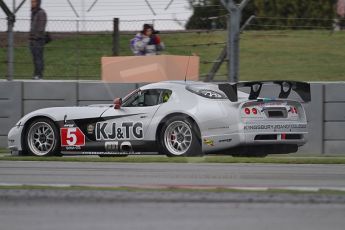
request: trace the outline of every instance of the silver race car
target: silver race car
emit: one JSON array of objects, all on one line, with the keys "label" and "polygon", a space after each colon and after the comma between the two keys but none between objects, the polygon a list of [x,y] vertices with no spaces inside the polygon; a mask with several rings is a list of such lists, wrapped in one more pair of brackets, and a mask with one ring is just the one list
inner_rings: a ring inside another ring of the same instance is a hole
[{"label": "silver race car", "polygon": [[[37,156],[48,156],[66,154],[96,154],[102,156],[118,156],[132,154],[142,154],[156,152],[170,156],[198,156],[210,153],[218,153],[239,156],[263,156],[274,153],[287,153],[296,152],[300,146],[306,143],[307,129],[307,121],[305,111],[301,103],[296,100],[287,99],[291,92],[297,95],[305,102],[310,101],[310,87],[309,83],[285,81],[263,82],[244,82],[235,84],[225,83],[214,83],[174,81],[149,84],[132,92],[122,99],[117,97],[112,105],[95,105],[76,107],[61,107],[41,109],[30,113],[23,117],[10,131],[8,135],[8,141],[9,149],[14,153],[25,154]],[[262,87],[265,83],[280,86],[280,92],[275,99],[259,97]],[[248,92],[241,92],[240,88]]]}]

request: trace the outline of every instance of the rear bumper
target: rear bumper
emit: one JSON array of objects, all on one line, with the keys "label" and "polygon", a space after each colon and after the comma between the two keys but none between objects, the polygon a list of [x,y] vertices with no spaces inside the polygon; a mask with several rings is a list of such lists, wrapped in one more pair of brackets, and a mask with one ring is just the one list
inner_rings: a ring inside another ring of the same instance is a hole
[{"label": "rear bumper", "polygon": [[280,132],[278,133],[245,133],[244,136],[244,140],[243,144],[251,145],[251,144],[255,145],[276,144],[295,144],[299,146],[300,146],[304,145],[307,141],[307,132]]},{"label": "rear bumper", "polygon": [[304,145],[307,141],[307,134],[308,136],[307,127],[307,123],[303,122],[295,122],[297,123],[291,122],[287,123],[283,122],[279,123],[275,121],[274,123],[252,124],[244,124],[239,128],[242,130],[244,138],[243,140],[243,144],[296,144],[299,146]]},{"label": "rear bumper", "polygon": [[304,145],[307,141],[308,132],[307,131],[307,123],[295,123],[293,124],[256,124],[252,125],[244,124],[239,124],[237,133],[236,131],[230,134],[224,134],[203,136],[202,141],[202,148],[204,152],[210,152],[222,150],[236,147],[241,146],[264,146],[289,145],[300,146]]},{"label": "rear bumper", "polygon": [[[273,145],[271,146],[284,145],[290,145],[303,146],[307,141],[307,132],[301,132],[297,133],[289,133],[284,135],[295,135],[299,137],[299,139],[281,139],[282,133],[255,133],[257,134],[251,133],[235,133],[230,135],[226,135],[212,136],[203,137],[202,142],[202,146],[203,152],[210,152],[222,150],[236,147],[241,146],[268,146]],[[264,140],[256,140],[257,136],[261,135],[269,135],[276,136],[276,139]]]}]

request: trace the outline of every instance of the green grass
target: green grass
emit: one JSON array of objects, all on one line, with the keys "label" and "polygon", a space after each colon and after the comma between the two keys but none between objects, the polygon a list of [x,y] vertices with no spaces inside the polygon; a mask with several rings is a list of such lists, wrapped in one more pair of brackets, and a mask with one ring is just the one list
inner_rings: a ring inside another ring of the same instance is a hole
[{"label": "green grass", "polygon": [[0,148],[0,156],[6,154],[8,154],[9,150],[5,148]]},{"label": "green grass", "polygon": [[[314,81],[345,81],[345,69],[343,63],[345,59],[345,32],[331,33],[325,30],[297,31],[283,30],[285,31],[247,31],[241,35],[240,60],[240,80],[263,80],[280,79]],[[100,61],[101,56],[111,56],[112,48],[112,38],[110,34],[86,35],[71,36],[57,39],[46,46],[45,58],[46,66],[45,74],[47,79],[63,79],[67,80],[80,79],[100,79],[101,66]],[[212,65],[204,62],[215,60],[224,45],[184,46],[194,44],[222,43],[226,41],[226,32],[217,32],[207,33],[192,33],[160,34],[166,45],[165,54],[180,55],[190,55],[194,53],[201,57],[200,73],[204,74],[208,72]],[[15,79],[31,78],[32,67],[31,58],[26,43],[18,44],[15,50]],[[120,56],[132,55],[129,46],[129,40],[133,37],[128,35],[121,35]],[[0,49],[0,58],[6,59],[6,49]],[[222,75],[226,74],[226,65],[224,64],[218,74]],[[5,70],[5,63],[0,62],[0,69]],[[217,77],[218,81],[226,78],[222,76]]]},{"label": "green grass", "polygon": [[191,157],[175,157],[171,158],[163,156],[139,156],[117,157],[100,158],[96,157],[41,157],[19,156],[10,156],[7,155],[0,157],[0,161],[49,161],[72,162],[103,162],[114,163],[118,162],[129,163],[256,163],[279,164],[345,164],[345,157],[312,157],[314,156],[307,157],[271,156],[264,158],[250,158],[242,157],[220,156]]},{"label": "green grass", "polygon": [[241,75],[246,80],[269,79],[283,79],[296,80],[319,81],[345,81],[345,76],[344,65],[341,60],[345,58],[345,48],[344,44],[345,32],[331,34],[325,31],[282,31],[280,32],[273,32],[276,36],[270,36],[271,32],[248,32],[242,36],[241,71]]}]

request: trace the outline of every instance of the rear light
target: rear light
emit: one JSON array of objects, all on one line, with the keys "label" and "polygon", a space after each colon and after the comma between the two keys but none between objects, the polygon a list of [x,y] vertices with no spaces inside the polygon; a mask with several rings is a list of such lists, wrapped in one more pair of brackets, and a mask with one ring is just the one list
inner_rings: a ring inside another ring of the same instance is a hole
[{"label": "rear light", "polygon": [[254,115],[257,115],[258,113],[258,112],[257,108],[244,108],[244,113],[247,115],[252,115],[250,114]]},{"label": "rear light", "polygon": [[250,113],[250,109],[249,108],[245,108],[244,110],[245,114],[249,115]]}]

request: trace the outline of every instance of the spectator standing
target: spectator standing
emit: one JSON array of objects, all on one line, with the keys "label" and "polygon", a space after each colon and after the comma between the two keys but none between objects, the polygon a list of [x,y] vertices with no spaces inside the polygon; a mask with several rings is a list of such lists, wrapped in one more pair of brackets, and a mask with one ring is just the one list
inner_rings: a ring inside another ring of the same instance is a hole
[{"label": "spectator standing", "polygon": [[45,31],[47,20],[47,16],[45,11],[41,7],[41,0],[31,0],[31,25],[29,37],[29,47],[32,55],[34,67],[33,79],[38,80],[43,78],[44,62],[44,57],[43,55],[45,42]]},{"label": "spectator standing", "polygon": [[160,38],[157,34],[160,32],[156,31],[155,31],[153,26],[149,24],[144,24],[143,26],[143,30],[137,34],[136,35],[131,41],[130,46],[132,51],[134,55],[138,56],[142,56],[157,55],[161,51],[164,49],[164,43],[161,42]]}]

